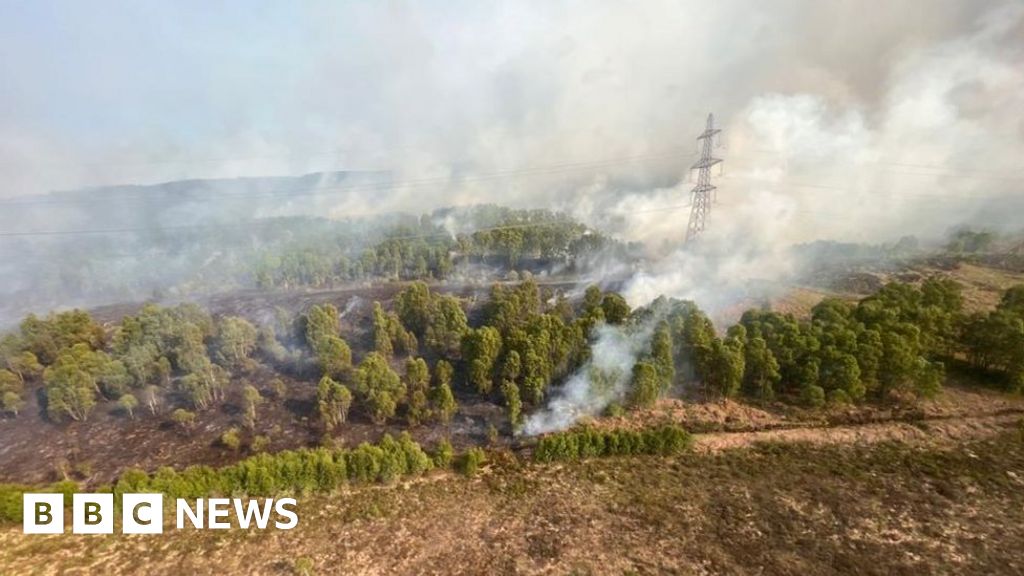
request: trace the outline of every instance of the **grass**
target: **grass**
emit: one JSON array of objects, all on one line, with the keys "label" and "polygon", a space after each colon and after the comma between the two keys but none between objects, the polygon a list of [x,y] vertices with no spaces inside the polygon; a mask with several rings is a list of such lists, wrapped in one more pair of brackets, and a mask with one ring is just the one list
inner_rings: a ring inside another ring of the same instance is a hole
[{"label": "grass", "polygon": [[538,572],[591,574],[608,573],[823,574],[1022,573],[1024,562],[1018,552],[1024,536],[1024,428],[948,449],[914,447],[898,443],[834,446],[768,443],[712,455],[685,453],[669,456],[623,456],[537,466],[509,455],[496,457],[476,478],[441,473],[391,486],[356,486],[330,496],[300,498],[300,526],[293,531],[239,532],[170,531],[161,537],[28,537],[15,530],[0,531],[0,572],[53,573],[90,566],[110,567],[109,573],[239,573],[278,574],[290,572],[298,560],[319,573],[527,573]]}]

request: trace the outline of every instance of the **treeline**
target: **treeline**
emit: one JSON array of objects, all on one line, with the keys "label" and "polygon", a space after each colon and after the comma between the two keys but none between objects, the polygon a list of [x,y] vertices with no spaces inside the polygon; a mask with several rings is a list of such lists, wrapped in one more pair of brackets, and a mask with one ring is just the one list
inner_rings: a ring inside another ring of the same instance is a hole
[{"label": "treeline", "polygon": [[1024,393],[1024,286],[1016,286],[1006,291],[996,309],[987,313],[976,313],[967,317],[963,324],[963,338],[961,344],[968,360],[972,365],[980,369],[993,372],[1003,379],[1009,389]]},{"label": "treeline", "polygon": [[[168,393],[173,392],[184,398],[192,409],[203,409],[224,398],[232,371],[250,365],[254,353],[259,349],[271,358],[286,353],[269,327],[258,329],[243,318],[228,316],[215,319],[196,305],[184,304],[170,309],[148,304],[137,315],[125,317],[112,331],[105,331],[88,313],[78,310],[53,314],[44,319],[31,315],[22,322],[18,331],[0,340],[0,359],[5,367],[0,374],[5,409],[16,413],[24,404],[25,383],[38,378],[44,385],[47,415],[54,421],[87,419],[99,401],[116,400],[127,416],[134,418],[136,410],[142,408],[156,415]],[[246,389],[244,393],[247,403],[246,409],[255,421],[255,408],[261,401],[260,394]]]},{"label": "treeline", "polygon": [[917,286],[901,283],[889,283],[875,294],[856,303],[830,298],[813,307],[810,319],[800,320],[789,314],[751,309],[723,335],[718,335],[712,322],[692,303],[660,299],[633,315],[631,322],[657,322],[647,355],[635,365],[628,400],[633,405],[647,406],[679,379],[699,382],[709,397],[732,397],[740,395],[764,401],[776,399],[812,406],[905,396],[929,397],[941,390],[946,365],[951,359],[966,358],[977,367],[996,371],[1012,390],[1020,390],[1024,375],[1024,286],[1008,290],[998,308],[987,314],[965,315],[960,285],[949,279],[931,278]]},{"label": "treeline", "polygon": [[692,436],[680,427],[673,425],[666,425],[657,427],[634,430],[623,429],[603,430],[590,427],[586,427],[545,435],[539,439],[534,449],[533,459],[540,462],[571,461],[597,457],[646,454],[653,455],[670,455],[679,453],[689,448],[692,443]]},{"label": "treeline", "polygon": [[[543,210],[516,210],[494,206],[479,206],[470,208],[439,210],[416,221],[397,224],[369,247],[350,237],[339,238],[336,242],[307,243],[265,253],[256,265],[254,274],[258,285],[263,288],[307,286],[316,287],[373,278],[413,280],[448,278],[458,264],[494,260],[514,270],[523,259],[539,259],[571,264],[578,259],[606,251],[622,257],[631,249],[559,213]],[[453,232],[446,224],[455,223],[460,231]],[[468,221],[475,229],[464,228]]]},{"label": "treeline", "polygon": [[[216,496],[266,497],[281,494],[301,494],[330,492],[345,484],[390,483],[402,477],[418,476],[438,466],[443,468],[451,463],[450,444],[439,449],[438,463],[407,435],[403,433],[397,439],[387,434],[376,444],[364,443],[353,449],[316,448],[257,455],[226,467],[190,466],[180,471],[164,466],[151,474],[139,469],[127,469],[113,485],[95,487],[91,492],[120,494],[129,493],[161,493],[171,498],[195,499]],[[79,484],[68,481],[44,488],[21,485],[0,485],[0,522],[20,522],[22,518],[21,495],[26,492],[39,491],[61,492],[67,495],[78,491]]]}]

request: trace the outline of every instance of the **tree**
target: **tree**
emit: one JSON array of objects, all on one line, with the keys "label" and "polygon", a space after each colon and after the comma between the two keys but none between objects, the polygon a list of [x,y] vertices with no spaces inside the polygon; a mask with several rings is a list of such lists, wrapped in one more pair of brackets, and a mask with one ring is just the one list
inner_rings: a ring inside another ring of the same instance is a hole
[{"label": "tree", "polygon": [[502,378],[508,381],[514,382],[519,378],[522,367],[520,357],[517,351],[511,349],[506,356],[503,364],[501,374]]},{"label": "tree", "polygon": [[180,379],[179,386],[186,397],[195,409],[204,409],[208,407],[213,400],[213,388],[211,384],[211,379],[202,375],[193,373],[186,375]]},{"label": "tree", "polygon": [[156,415],[160,401],[160,391],[158,387],[154,385],[149,385],[144,388],[142,394],[142,400],[149,409],[152,415]]},{"label": "tree", "polygon": [[506,413],[510,426],[513,430],[517,429],[520,423],[522,408],[522,402],[520,396],[519,388],[515,382],[508,380],[502,381],[501,390],[506,409]]},{"label": "tree", "polygon": [[251,385],[247,385],[242,389],[243,407],[243,416],[246,426],[251,429],[255,428],[257,417],[257,409],[264,401],[264,400],[258,389]]},{"label": "tree", "polygon": [[755,336],[749,339],[745,347],[745,377],[748,393],[762,400],[771,400],[774,396],[774,388],[781,378],[778,363],[763,337]]},{"label": "tree", "polygon": [[497,329],[489,326],[485,326],[468,332],[462,341],[462,351],[463,359],[468,363],[470,380],[481,394],[486,394],[491,391],[493,384],[493,375],[494,365],[501,351],[501,336]]},{"label": "tree", "polygon": [[39,377],[42,373],[43,367],[38,360],[35,354],[26,350],[8,357],[6,363],[9,370],[18,376],[22,383],[28,378]]},{"label": "tree", "polygon": [[44,373],[44,378],[47,402],[47,413],[52,420],[59,421],[65,416],[77,421],[83,421],[87,419],[96,403],[95,397],[97,385],[95,379],[89,372],[72,362],[66,362],[48,367]]},{"label": "tree", "polygon": [[675,379],[675,364],[673,354],[673,342],[670,329],[667,322],[660,322],[654,332],[651,343],[651,356],[656,368],[662,394],[670,389]]},{"label": "tree", "polygon": [[397,406],[406,397],[406,389],[398,375],[391,368],[384,357],[376,352],[372,352],[364,358],[357,371],[356,381],[357,385],[357,391],[363,400],[374,422],[382,424],[388,419],[394,416]]},{"label": "tree", "polygon": [[439,360],[435,367],[435,384],[430,393],[430,400],[433,415],[443,424],[448,425],[456,412],[458,407],[450,386],[453,370],[451,364],[443,360]]},{"label": "tree", "polygon": [[23,398],[15,392],[8,391],[1,394],[0,397],[0,408],[9,413],[17,417],[26,404]]},{"label": "tree", "polygon": [[393,347],[391,339],[389,323],[386,315],[379,302],[374,302],[372,315],[373,321],[372,325],[373,329],[374,350],[384,356],[389,357],[393,354]]},{"label": "tree", "polygon": [[604,295],[600,305],[606,322],[610,324],[621,324],[627,319],[630,313],[630,307],[624,298],[620,295],[613,292],[609,292]]},{"label": "tree", "polygon": [[395,299],[395,310],[403,325],[419,336],[424,335],[431,320],[432,306],[431,294],[427,285],[421,281],[417,281],[398,294]]},{"label": "tree", "polygon": [[422,358],[409,358],[405,364],[405,375],[406,385],[409,397],[407,409],[407,418],[410,426],[417,426],[428,419],[430,410],[428,396],[430,380],[429,367]]},{"label": "tree", "polygon": [[348,412],[351,406],[352,400],[351,392],[344,386],[325,375],[319,382],[317,393],[317,405],[320,418],[326,431],[330,431],[346,421]]},{"label": "tree", "polygon": [[327,336],[320,340],[316,349],[317,359],[322,371],[333,378],[342,380],[347,378],[352,368],[352,353],[350,348],[344,340],[337,336]]},{"label": "tree", "polygon": [[218,326],[217,349],[220,356],[224,363],[230,366],[238,366],[245,360],[249,358],[256,347],[258,334],[257,330],[253,325],[243,318],[235,316],[229,316],[221,319]]},{"label": "tree", "polygon": [[306,340],[311,349],[315,351],[318,350],[319,344],[328,337],[340,335],[340,319],[337,308],[330,304],[312,306],[305,316],[305,332]]},{"label": "tree", "polygon": [[440,296],[435,298],[431,309],[431,313],[425,333],[425,339],[426,345],[441,355],[449,357],[458,352],[462,338],[469,329],[466,315],[457,299],[450,296]]},{"label": "tree", "polygon": [[633,368],[631,385],[628,397],[628,403],[635,407],[651,407],[656,402],[662,388],[656,365],[648,360],[643,360],[636,363]]},{"label": "tree", "polygon": [[138,405],[138,401],[134,395],[130,394],[123,394],[118,400],[119,407],[127,413],[130,419],[134,420],[134,410]]},{"label": "tree", "polygon": [[[24,388],[22,379],[17,376],[14,372],[7,370],[0,370],[0,398],[4,399],[3,406],[6,411],[14,413],[14,410],[8,408],[8,402],[5,400],[11,397],[21,400]],[[13,399],[11,404],[13,407]],[[19,406],[18,410],[22,409]]]},{"label": "tree", "polygon": [[737,341],[729,339],[724,341],[716,337],[698,356],[698,368],[708,391],[722,398],[732,398],[739,389],[744,372],[744,360],[742,347]]}]

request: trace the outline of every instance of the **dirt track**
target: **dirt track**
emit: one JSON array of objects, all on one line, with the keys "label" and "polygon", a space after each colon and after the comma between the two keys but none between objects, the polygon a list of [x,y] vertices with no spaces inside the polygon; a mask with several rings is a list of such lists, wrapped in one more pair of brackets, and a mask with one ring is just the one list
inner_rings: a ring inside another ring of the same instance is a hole
[{"label": "dirt track", "polygon": [[925,444],[939,446],[961,441],[978,440],[994,436],[1014,428],[1021,419],[1023,411],[1006,412],[982,415],[927,419],[914,422],[887,422],[840,426],[812,426],[744,432],[720,432],[697,435],[694,446],[697,451],[710,453],[731,449],[748,447],[765,442],[798,442],[818,445],[847,444],[866,444],[891,441],[897,441],[909,444]]}]

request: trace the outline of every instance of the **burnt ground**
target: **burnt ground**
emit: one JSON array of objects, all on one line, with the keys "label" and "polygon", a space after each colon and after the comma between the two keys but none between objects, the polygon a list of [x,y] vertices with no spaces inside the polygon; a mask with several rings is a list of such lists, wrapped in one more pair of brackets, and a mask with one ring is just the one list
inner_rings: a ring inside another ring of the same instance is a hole
[{"label": "burnt ground", "polygon": [[[260,387],[268,401],[260,407],[257,428],[244,434],[247,441],[257,434],[269,438],[269,451],[316,445],[323,440],[321,432],[311,420],[316,374],[299,375],[259,366],[235,377],[225,402],[197,414],[196,427],[186,431],[169,421],[170,412],[185,402],[170,397],[155,417],[140,406],[135,420],[129,420],[112,402],[100,403],[87,422],[55,424],[47,420],[38,388],[28,398],[28,406],[18,418],[0,417],[0,482],[43,482],[69,477],[90,484],[108,483],[127,467],[139,467],[150,470],[163,465],[226,464],[250,455],[247,445],[237,453],[219,445],[219,436],[231,427],[241,427],[239,391],[246,382]],[[395,283],[315,291],[239,292],[212,297],[203,304],[216,314],[239,314],[257,322],[267,322],[279,307],[292,316],[317,303],[332,303],[343,312],[342,329],[358,360],[370,346],[368,330],[372,301],[378,300],[387,305],[406,284]],[[807,420],[804,425],[820,426],[855,425],[893,421],[911,421],[921,416],[917,409],[896,413],[867,406],[834,413],[823,420],[821,413],[807,414],[783,405],[767,407],[753,420],[750,412],[728,415],[729,422],[719,422],[719,408],[691,397],[686,405],[701,416],[681,420],[693,431],[757,431],[793,427],[796,420]],[[510,444],[501,407],[459,387],[457,374],[455,390],[462,408],[450,427],[425,426],[410,430],[415,439],[429,447],[446,435],[458,447],[485,443],[490,425],[503,432],[498,445]],[[1018,273],[960,263],[939,268],[924,262],[913,272],[920,279],[932,273],[945,273],[964,283],[969,306],[992,306],[1003,289],[1023,279]],[[374,425],[356,405],[348,423],[332,434],[337,444],[353,446],[363,441],[375,441],[386,432],[396,434],[405,428],[401,419],[388,426]],[[842,294],[816,287],[794,287],[772,299],[770,306],[804,316],[823,296]],[[491,284],[433,285],[434,290],[454,294],[465,300],[471,317],[477,316]],[[138,310],[142,304],[127,304],[96,310],[97,317],[108,324]],[[543,289],[568,292],[579,285],[569,279],[540,279]],[[273,378],[280,378],[288,389],[285,399],[274,398],[268,386]],[[993,412],[992,408],[977,407],[973,417]],[[936,421],[947,417],[935,413],[928,417]],[[757,418],[768,418],[763,427]],[[400,361],[394,367],[401,373]]]},{"label": "burnt ground", "polygon": [[[185,405],[183,401],[162,406],[156,416],[140,406],[133,421],[110,401],[97,406],[88,421],[56,424],[46,418],[40,394],[31,395],[28,406],[18,418],[0,418],[0,482],[39,483],[71,478],[89,485],[109,483],[127,468],[136,467],[151,471],[161,466],[183,467],[193,464],[221,466],[251,455],[249,442],[256,434],[269,438],[267,450],[271,452],[320,445],[324,434],[310,417],[314,412],[316,381],[301,381],[261,367],[242,378],[236,378],[223,402],[196,413],[196,422],[190,430],[174,423],[169,418],[173,407]],[[416,440],[428,447],[447,436],[456,447],[486,444],[488,425],[504,426],[502,408],[465,391],[459,395],[460,411],[449,426],[424,426],[408,429]],[[404,420],[397,419],[387,425],[376,425],[354,406],[347,423],[330,435],[336,446],[355,446],[364,441],[376,442],[386,433],[397,434],[407,429]],[[272,378],[280,378],[289,389],[284,398],[275,398],[270,390],[262,390],[266,400],[258,409],[258,421],[254,430],[246,430],[242,423],[240,390],[243,382],[251,382],[264,389]],[[242,431],[245,444],[238,452],[219,444],[220,436],[233,426]]]},{"label": "burnt ground", "polygon": [[[278,369],[259,363],[248,369],[234,372],[224,400],[198,412],[194,427],[186,429],[171,422],[170,414],[177,407],[192,409],[184,399],[169,393],[155,415],[140,406],[132,420],[112,402],[100,402],[86,422],[54,423],[47,418],[41,384],[35,383],[26,398],[27,405],[18,418],[0,415],[0,482],[44,482],[69,478],[93,485],[109,482],[129,466],[150,470],[166,465],[182,467],[192,464],[223,465],[251,455],[247,445],[237,452],[220,445],[218,439],[227,429],[238,427],[247,441],[259,434],[270,439],[266,450],[274,451],[318,445],[324,440],[322,432],[313,420],[318,372],[295,367]],[[257,323],[272,322],[277,308],[293,317],[315,304],[332,303],[342,312],[342,335],[351,346],[357,362],[372,348],[372,303],[379,300],[386,306],[407,284],[397,283],[315,291],[239,292],[213,297],[202,303],[210,312],[243,316]],[[502,407],[458,386],[458,374],[454,390],[461,409],[449,426],[422,426],[408,430],[418,442],[430,447],[445,436],[458,448],[486,443],[490,426],[508,433]],[[375,442],[386,433],[397,434],[407,428],[401,417],[385,426],[373,424],[356,402],[348,421],[331,435],[335,445],[354,446],[364,441]],[[456,295],[465,301],[471,320],[478,316],[491,284],[433,286],[433,290]],[[258,410],[258,424],[251,432],[243,429],[240,392],[246,383],[256,386],[267,400]],[[96,309],[95,317],[109,326],[126,315],[135,313],[145,304],[135,303]],[[544,280],[538,282],[548,291],[566,290],[576,285],[572,281]],[[282,398],[276,398],[269,383],[279,378],[288,390]],[[401,358],[391,362],[400,375],[404,369]],[[508,443],[507,433],[497,442]],[[426,357],[432,366],[437,358]]]}]

